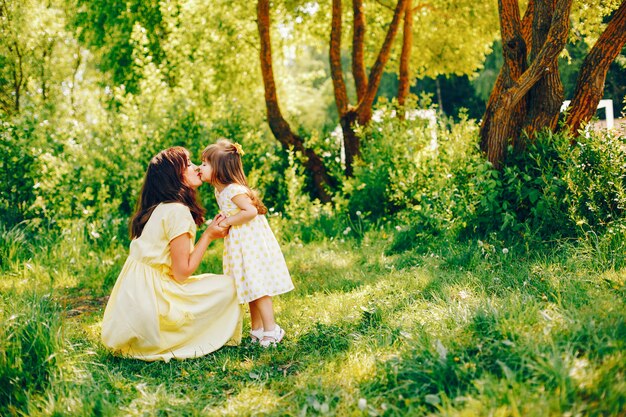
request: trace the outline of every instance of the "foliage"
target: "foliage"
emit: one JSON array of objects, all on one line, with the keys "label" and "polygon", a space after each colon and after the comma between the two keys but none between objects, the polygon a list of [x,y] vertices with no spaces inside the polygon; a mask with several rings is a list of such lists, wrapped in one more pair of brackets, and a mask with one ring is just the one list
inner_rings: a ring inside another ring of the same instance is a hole
[{"label": "foliage", "polygon": [[[354,177],[345,182],[346,210],[352,214],[361,211],[370,221],[389,220],[400,230],[392,250],[405,250],[425,243],[426,247],[440,239],[445,240],[445,236],[457,236],[466,228],[485,192],[483,185],[491,173],[474,145],[477,132],[477,125],[461,113],[461,121],[447,126],[443,120],[434,123],[423,116],[411,117],[401,120],[395,115],[401,110],[382,104],[377,111],[377,120],[362,132],[363,149],[362,159],[356,167]],[[423,113],[433,118],[436,113]],[[402,224],[409,225],[403,229]]]},{"label": "foliage", "polygon": [[[482,157],[475,146],[477,127],[461,115],[461,121],[447,126],[440,120],[435,131],[422,120],[399,120],[393,106],[383,104],[378,111],[378,119],[362,132],[363,150],[362,159],[356,167],[354,177],[346,181],[344,186],[345,200],[341,200],[339,208],[354,217],[355,213],[363,213],[370,222],[392,219],[399,232],[390,248],[391,252],[415,248],[428,250],[440,240],[474,237],[485,238],[495,232],[501,240],[519,243],[525,246],[563,238],[608,239],[605,244],[618,250],[623,244],[622,234],[624,219],[625,191],[624,139],[614,134],[601,132],[591,133],[574,147],[570,145],[570,137],[544,132],[521,153],[511,153],[502,171],[495,170]],[[432,139],[433,131],[437,135],[436,148]]]},{"label": "foliage", "polygon": [[57,307],[49,296],[41,296],[34,294],[20,294],[17,298],[14,294],[6,293],[1,295],[2,314],[0,318],[0,411],[3,415],[14,414],[21,412],[26,413],[29,405],[29,397],[32,392],[42,392],[48,389],[56,368],[57,356],[61,350],[63,341],[60,331],[61,321]]},{"label": "foliage", "polygon": [[0,184],[0,223],[13,224],[18,223],[24,219],[25,215],[35,200],[35,181],[37,169],[35,157],[30,146],[33,127],[26,124],[17,125],[4,121],[0,123],[0,176],[2,180]]}]

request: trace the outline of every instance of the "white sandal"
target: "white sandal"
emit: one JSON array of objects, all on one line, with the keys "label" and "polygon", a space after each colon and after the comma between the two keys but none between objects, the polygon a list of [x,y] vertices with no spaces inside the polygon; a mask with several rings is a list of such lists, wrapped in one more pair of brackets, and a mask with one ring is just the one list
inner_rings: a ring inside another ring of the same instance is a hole
[{"label": "white sandal", "polygon": [[261,341],[263,339],[264,335],[264,329],[262,328],[260,328],[255,330],[253,329],[250,330],[250,334],[252,343],[256,343]]},{"label": "white sandal", "polygon": [[274,329],[270,331],[265,331],[261,340],[260,345],[265,348],[270,346],[274,346],[282,340],[285,335],[285,331],[281,327],[276,324]]}]

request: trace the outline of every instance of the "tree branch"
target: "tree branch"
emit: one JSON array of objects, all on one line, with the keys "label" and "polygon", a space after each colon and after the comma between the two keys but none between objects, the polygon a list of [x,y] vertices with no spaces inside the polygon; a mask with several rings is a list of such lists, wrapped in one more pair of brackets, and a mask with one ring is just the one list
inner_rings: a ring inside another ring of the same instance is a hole
[{"label": "tree branch", "polygon": [[352,54],[352,69],[357,95],[357,102],[361,100],[367,89],[367,78],[364,61],[364,49],[365,27],[366,23],[363,8],[362,0],[352,0],[353,10],[353,31]]},{"label": "tree branch", "polygon": [[[403,35],[402,50],[400,60],[398,95],[398,104],[403,107],[409,93],[411,81],[410,72],[410,57],[412,49],[412,38],[413,15],[412,0],[407,0],[404,16]],[[400,116],[404,116],[404,111],[402,111]]]},{"label": "tree branch", "polygon": [[344,115],[348,110],[348,102],[347,91],[343,76],[343,71],[341,63],[341,42],[342,20],[342,5],[341,0],[332,0],[332,7],[331,32],[330,38],[329,56],[331,71],[331,76],[333,83],[336,106],[340,117]]},{"label": "tree branch", "polygon": [[567,40],[569,29],[569,18],[572,2],[572,0],[559,0],[557,4],[548,35],[547,40],[543,45],[536,58],[525,72],[519,78],[515,84],[504,94],[503,103],[506,107],[512,106],[518,103],[526,94],[529,90],[550,68],[550,62],[555,59],[565,46]]},{"label": "tree branch", "polygon": [[583,62],[576,86],[575,92],[570,105],[570,110],[567,117],[566,124],[572,134],[577,135],[582,124],[589,121],[596,112],[598,104],[602,96],[607,73],[611,64],[617,57],[626,43],[626,0],[624,0],[614,14],[611,20]]},{"label": "tree branch", "polygon": [[367,91],[363,98],[359,103],[357,109],[359,123],[363,125],[367,124],[371,118],[372,111],[371,108],[376,95],[385,65],[389,57],[394,38],[397,32],[401,15],[405,8],[407,0],[398,0],[397,5],[383,44],[376,60],[370,72]]}]

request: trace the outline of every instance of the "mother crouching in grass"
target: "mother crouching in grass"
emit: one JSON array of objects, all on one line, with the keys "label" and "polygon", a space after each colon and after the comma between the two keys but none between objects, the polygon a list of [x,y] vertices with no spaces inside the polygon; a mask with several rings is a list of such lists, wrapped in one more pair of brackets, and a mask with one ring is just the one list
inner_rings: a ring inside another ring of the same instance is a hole
[{"label": "mother crouching in grass", "polygon": [[235,284],[229,276],[208,274],[192,276],[212,240],[225,237],[227,230],[219,226],[220,214],[211,222],[194,246],[196,226],[203,224],[205,211],[197,201],[196,190],[202,183],[195,165],[190,161],[188,150],[181,147],[173,147],[159,153],[149,163],[137,208],[130,225],[131,238],[130,253],[113,289],[105,310],[102,327],[102,341],[107,348],[120,355],[148,361],[192,358],[208,354],[227,344],[240,344],[241,338],[242,312],[237,300]]}]

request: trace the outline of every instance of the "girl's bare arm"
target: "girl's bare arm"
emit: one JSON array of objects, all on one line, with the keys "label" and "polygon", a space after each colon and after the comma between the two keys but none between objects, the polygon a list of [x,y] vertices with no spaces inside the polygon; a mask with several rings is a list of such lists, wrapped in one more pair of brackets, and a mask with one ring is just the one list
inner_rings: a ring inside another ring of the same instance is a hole
[{"label": "girl's bare arm", "polygon": [[244,224],[248,222],[257,216],[258,212],[257,208],[252,204],[252,201],[248,195],[244,194],[240,194],[233,197],[232,200],[237,206],[241,210],[236,214],[226,218],[220,222],[220,226],[234,226]]}]

